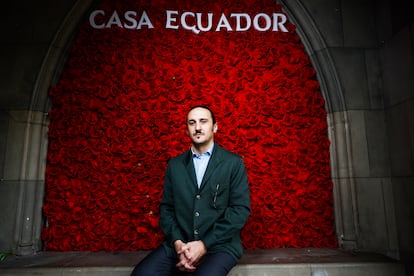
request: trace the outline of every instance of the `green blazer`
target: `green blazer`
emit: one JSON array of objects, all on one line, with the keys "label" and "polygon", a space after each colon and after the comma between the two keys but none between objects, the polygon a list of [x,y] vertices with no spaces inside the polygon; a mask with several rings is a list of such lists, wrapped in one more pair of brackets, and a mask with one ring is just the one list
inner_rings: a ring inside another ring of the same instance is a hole
[{"label": "green blazer", "polygon": [[247,175],[243,160],[237,155],[226,150],[215,144],[204,176],[199,189],[197,184],[191,149],[184,153],[170,160],[167,169],[164,182],[164,187],[160,209],[160,226],[167,239],[163,244],[168,256],[172,257],[176,256],[173,244],[174,241],[179,240],[186,242],[198,240],[202,240],[207,248],[208,253],[226,252],[230,254],[237,260],[242,256],[242,247],[240,233],[242,228],[245,224],[250,213],[250,195]]}]

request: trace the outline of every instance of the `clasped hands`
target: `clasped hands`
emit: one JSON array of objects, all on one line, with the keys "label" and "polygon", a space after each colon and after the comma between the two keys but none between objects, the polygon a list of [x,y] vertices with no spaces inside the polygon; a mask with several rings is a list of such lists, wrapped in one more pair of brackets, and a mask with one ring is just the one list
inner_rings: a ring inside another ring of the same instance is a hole
[{"label": "clasped hands", "polygon": [[201,240],[185,243],[180,240],[174,241],[174,246],[179,260],[177,264],[176,263],[177,268],[181,271],[191,272],[195,271],[197,266],[200,262],[201,259],[207,252],[206,248],[204,244]]}]

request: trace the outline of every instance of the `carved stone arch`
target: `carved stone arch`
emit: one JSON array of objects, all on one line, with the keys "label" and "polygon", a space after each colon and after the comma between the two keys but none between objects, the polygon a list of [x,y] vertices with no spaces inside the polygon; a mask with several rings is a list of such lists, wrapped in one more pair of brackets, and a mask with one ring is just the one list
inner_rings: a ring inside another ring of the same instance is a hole
[{"label": "carved stone arch", "polygon": [[92,0],[78,0],[70,10],[57,31],[43,61],[35,83],[28,111],[14,111],[11,115],[22,130],[23,134],[22,143],[22,156],[13,159],[9,167],[14,167],[18,168],[18,196],[16,216],[14,231],[13,252],[18,255],[29,255],[42,250],[41,235],[43,224],[42,208],[44,196],[45,182],[45,175],[48,139],[47,140],[48,118],[47,114],[50,108],[50,102],[48,96],[48,92],[50,85],[54,83],[58,78],[65,62],[65,57],[71,44],[73,34],[75,33],[75,29],[82,21],[93,2]]},{"label": "carved stone arch", "polygon": [[311,15],[304,6],[300,0],[281,0],[282,9],[288,14],[288,18],[296,27],[297,32],[301,39],[317,73],[318,79],[320,83],[322,96],[324,97],[328,114],[328,132],[331,143],[330,154],[330,159],[332,178],[334,185],[334,200],[336,231],[338,238],[341,247],[355,251],[358,247],[358,217],[357,202],[353,171],[351,143],[350,124],[339,78],[334,65],[334,62],[330,54],[329,49]]},{"label": "carved stone arch", "polygon": [[[48,120],[47,113],[50,107],[48,92],[50,85],[57,81],[64,64],[76,28],[84,18],[94,1],[90,0],[78,0],[69,12],[58,30],[50,46],[38,75],[32,96],[29,111],[15,115],[21,117],[24,124],[24,142],[21,160],[19,164],[19,194],[17,215],[15,223],[14,250],[17,255],[28,255],[41,250],[42,210],[47,150],[47,136]],[[300,0],[282,0],[281,3],[283,8],[289,16],[289,20],[296,25],[298,33],[312,61],[318,76],[323,96],[326,102],[328,117],[329,134],[331,142],[331,165],[334,188],[335,218],[337,235],[342,247],[349,249],[357,249],[358,227],[355,189],[353,180],[351,148],[348,117],[339,79],[327,47],[316,25]]]}]

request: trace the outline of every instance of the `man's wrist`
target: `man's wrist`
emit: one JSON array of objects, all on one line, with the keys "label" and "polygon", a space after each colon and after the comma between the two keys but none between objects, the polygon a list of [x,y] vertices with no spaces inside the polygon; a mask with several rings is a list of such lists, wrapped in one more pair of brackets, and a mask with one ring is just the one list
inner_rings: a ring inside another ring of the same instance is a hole
[{"label": "man's wrist", "polygon": [[184,242],[181,240],[177,240],[173,242],[174,248],[176,251],[176,252],[180,251],[182,246],[183,246]]},{"label": "man's wrist", "polygon": [[207,248],[205,244],[202,240],[199,240],[200,244],[201,244],[203,249],[204,249],[204,253],[203,251],[204,254],[207,253]]}]

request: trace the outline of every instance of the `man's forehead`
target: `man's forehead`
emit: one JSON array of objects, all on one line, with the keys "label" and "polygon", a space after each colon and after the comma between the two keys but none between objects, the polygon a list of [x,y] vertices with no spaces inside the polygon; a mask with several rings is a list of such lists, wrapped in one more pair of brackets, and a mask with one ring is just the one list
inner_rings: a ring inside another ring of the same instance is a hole
[{"label": "man's forehead", "polygon": [[211,114],[210,114],[209,110],[208,110],[204,108],[196,108],[192,110],[188,113],[187,119],[188,117],[188,120],[195,119],[209,119],[211,118]]}]

